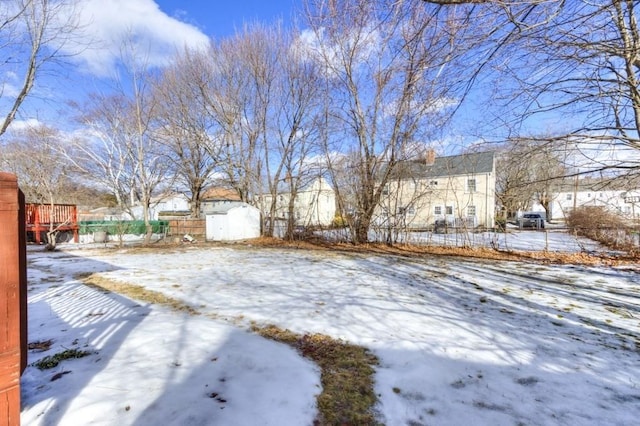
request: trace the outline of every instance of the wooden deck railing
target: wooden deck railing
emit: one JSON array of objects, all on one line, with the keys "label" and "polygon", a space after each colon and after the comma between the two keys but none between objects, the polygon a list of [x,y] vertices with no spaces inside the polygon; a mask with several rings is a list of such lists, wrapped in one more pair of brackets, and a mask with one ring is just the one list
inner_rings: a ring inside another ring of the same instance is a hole
[{"label": "wooden deck railing", "polygon": [[77,209],[77,205],[63,204],[34,204],[30,203],[26,205],[26,231],[33,233],[34,239],[36,243],[40,243],[42,238],[41,236],[43,232],[49,232],[51,223],[59,231],[72,231],[75,243],[79,242],[79,229]]}]

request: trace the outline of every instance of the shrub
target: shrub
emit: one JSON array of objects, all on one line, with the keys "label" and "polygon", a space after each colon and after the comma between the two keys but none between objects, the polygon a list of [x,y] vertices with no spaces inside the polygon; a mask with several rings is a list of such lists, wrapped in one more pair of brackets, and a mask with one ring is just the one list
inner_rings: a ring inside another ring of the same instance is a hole
[{"label": "shrub", "polygon": [[332,227],[335,228],[343,228],[347,226],[348,222],[347,223],[347,218],[338,213],[336,213],[333,219],[332,223]]},{"label": "shrub", "polygon": [[[129,221],[80,221],[80,235],[89,234],[95,231],[105,231],[112,235],[130,234],[141,235],[146,234],[146,228],[143,220],[133,220]],[[150,221],[152,227],[153,233],[162,233],[168,226],[168,221],[161,220],[159,221]]]},{"label": "shrub", "polygon": [[632,248],[632,243],[630,235],[630,228],[621,217],[603,207],[593,206],[584,206],[572,210],[567,217],[566,222],[569,229],[574,234],[586,237],[599,242],[608,247],[619,249],[628,249]]},{"label": "shrub", "polygon": [[93,353],[88,351],[83,351],[76,349],[68,349],[62,352],[58,353],[54,355],[46,356],[38,361],[32,364],[36,367],[41,370],[50,369],[56,367],[62,361],[70,359],[75,359],[84,357]]}]

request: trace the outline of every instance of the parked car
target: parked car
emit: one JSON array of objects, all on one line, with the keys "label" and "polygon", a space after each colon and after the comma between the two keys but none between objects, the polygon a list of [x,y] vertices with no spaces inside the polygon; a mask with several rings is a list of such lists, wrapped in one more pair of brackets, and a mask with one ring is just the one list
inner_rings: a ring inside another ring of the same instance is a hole
[{"label": "parked car", "polygon": [[545,223],[544,217],[540,214],[536,213],[526,213],[520,218],[519,223],[521,228],[527,228],[544,229]]}]

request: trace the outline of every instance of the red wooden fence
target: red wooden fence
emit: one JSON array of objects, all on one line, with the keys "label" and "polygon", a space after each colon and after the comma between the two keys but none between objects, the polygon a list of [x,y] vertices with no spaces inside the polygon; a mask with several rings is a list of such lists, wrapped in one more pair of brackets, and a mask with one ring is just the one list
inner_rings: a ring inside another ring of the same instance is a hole
[{"label": "red wooden fence", "polygon": [[18,187],[16,176],[0,172],[0,242],[0,426],[16,426],[20,424],[20,376],[26,366],[27,356],[27,306],[26,283],[26,257],[24,207],[24,198]]}]

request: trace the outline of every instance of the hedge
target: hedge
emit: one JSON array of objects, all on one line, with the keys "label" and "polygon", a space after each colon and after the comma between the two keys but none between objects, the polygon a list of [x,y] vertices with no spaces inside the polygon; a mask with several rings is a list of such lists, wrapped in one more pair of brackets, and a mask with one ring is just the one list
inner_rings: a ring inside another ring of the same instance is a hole
[{"label": "hedge", "polygon": [[[143,220],[133,220],[129,221],[79,221],[79,232],[81,235],[90,234],[96,231],[105,231],[111,235],[129,234],[138,235],[142,235],[146,233],[145,224]],[[160,221],[150,221],[152,227],[153,233],[162,233],[167,230],[169,225],[168,221],[158,220]]]}]

